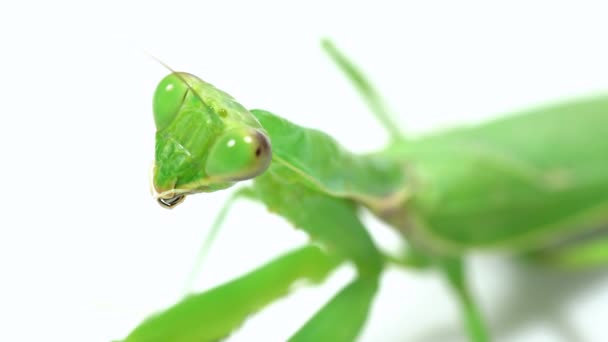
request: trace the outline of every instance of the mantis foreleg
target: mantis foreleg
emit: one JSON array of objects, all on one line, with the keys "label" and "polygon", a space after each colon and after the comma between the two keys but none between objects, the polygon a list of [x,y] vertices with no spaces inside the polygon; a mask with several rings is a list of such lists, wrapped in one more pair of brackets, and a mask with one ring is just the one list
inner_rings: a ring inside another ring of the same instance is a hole
[{"label": "mantis foreleg", "polygon": [[289,340],[290,342],[339,341],[349,342],[355,340],[361,328],[365,322],[374,296],[378,287],[378,277],[364,277],[356,279],[345,287],[312,318],[293,336]]},{"label": "mantis foreleg", "polygon": [[162,341],[185,342],[217,341],[233,332],[251,315],[266,305],[287,294],[294,283],[304,280],[320,283],[342,260],[333,256],[314,245],[308,245],[287,254],[241,277],[203,293],[190,295],[170,308],[146,320],[131,332],[124,342],[143,342]]},{"label": "mantis foreleg", "polygon": [[326,247],[328,251],[353,262],[357,269],[357,277],[312,317],[293,337],[292,341],[353,341],[359,333],[365,322],[378,285],[378,280],[385,261],[358,216],[357,209],[351,201],[329,196],[297,183],[291,183],[272,174],[266,174],[255,179],[254,186],[257,195],[270,210],[284,217],[296,227],[305,231],[311,238]]},{"label": "mantis foreleg", "polygon": [[479,308],[474,299],[467,284],[463,262],[461,259],[447,258],[442,258],[438,262],[448,281],[455,293],[460,303],[464,315],[465,327],[472,342],[489,342],[489,337],[486,327]]}]

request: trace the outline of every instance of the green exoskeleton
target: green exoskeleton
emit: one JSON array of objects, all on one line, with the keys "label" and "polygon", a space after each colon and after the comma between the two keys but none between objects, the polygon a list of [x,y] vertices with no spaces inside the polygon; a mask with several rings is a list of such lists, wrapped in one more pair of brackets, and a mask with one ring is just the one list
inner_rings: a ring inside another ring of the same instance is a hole
[{"label": "green exoskeleton", "polygon": [[[476,126],[459,128],[410,140],[397,129],[376,91],[349,60],[326,40],[322,46],[342,70],[348,75],[392,138],[390,144],[378,152],[362,155],[352,154],[325,133],[297,125],[265,110],[247,110],[227,94],[189,73],[173,72],[161,81],[154,96],[154,116],[157,129],[153,184],[158,202],[165,207],[174,207],[190,194],[226,189],[246,179],[253,179],[252,185],[236,190],[211,230],[215,233],[233,200],[240,197],[259,202],[309,235],[311,242],[237,279],[207,291],[189,295],[174,306],[143,321],[124,341],[214,341],[227,337],[251,315],[287,293],[292,285],[303,280],[320,282],[343,262],[354,263],[358,275],[290,337],[290,341],[354,341],[364,325],[385,264],[394,263],[410,269],[436,268],[443,273],[461,305],[465,327],[471,341],[490,341],[490,335],[467,284],[464,257],[472,250],[502,250],[531,261],[575,269],[608,264],[608,142],[608,97],[587,98],[540,107]],[[398,231],[407,243],[407,253],[400,257],[388,256],[377,248],[359,217],[361,207],[367,209]]]}]

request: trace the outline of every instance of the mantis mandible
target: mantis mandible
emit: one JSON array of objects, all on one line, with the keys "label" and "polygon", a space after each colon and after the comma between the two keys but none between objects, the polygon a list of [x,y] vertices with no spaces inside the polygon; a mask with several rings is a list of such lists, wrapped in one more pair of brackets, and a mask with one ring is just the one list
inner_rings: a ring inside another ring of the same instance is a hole
[{"label": "mantis mandible", "polygon": [[[574,270],[608,264],[608,105],[608,97],[583,98],[536,108],[475,126],[457,128],[411,140],[398,129],[375,88],[331,42],[323,40],[322,47],[350,79],[389,134],[392,140],[383,150],[363,155],[352,154],[323,132],[299,126],[265,110],[247,110],[227,94],[189,73],[173,72],[160,82],[154,96],[154,117],[157,130],[155,160],[152,181],[157,200],[164,207],[173,208],[191,194],[224,190],[244,180],[253,179],[252,184],[235,191],[212,228],[214,235],[234,200],[244,198],[259,202],[309,235],[310,243],[236,279],[205,292],[190,295],[172,307],[142,322],[124,341],[214,341],[227,337],[255,312],[288,293],[293,284],[300,281],[321,282],[340,265],[349,261],[356,266],[356,276],[291,337],[290,341],[355,341],[364,325],[386,263],[394,263],[412,270],[433,268],[442,272],[461,306],[464,326],[472,342],[490,341],[490,333],[467,282],[466,255],[473,250],[499,250],[533,262]],[[363,207],[395,229],[407,243],[407,253],[398,257],[386,255],[377,247],[358,216]]]}]

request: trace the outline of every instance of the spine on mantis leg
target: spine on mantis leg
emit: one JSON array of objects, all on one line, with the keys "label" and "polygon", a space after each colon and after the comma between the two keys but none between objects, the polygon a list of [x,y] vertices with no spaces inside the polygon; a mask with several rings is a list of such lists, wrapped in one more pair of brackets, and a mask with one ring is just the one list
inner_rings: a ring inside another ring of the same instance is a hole
[{"label": "spine on mantis leg", "polygon": [[354,199],[371,206],[375,206],[382,202],[398,197],[404,192],[406,181],[404,164],[377,154],[356,155],[346,150],[327,134],[314,129],[303,128],[269,112],[261,110],[250,111],[260,122],[269,135],[273,148],[273,161],[271,167],[275,173],[280,173],[283,178],[292,179],[306,183],[323,192],[333,196]]}]

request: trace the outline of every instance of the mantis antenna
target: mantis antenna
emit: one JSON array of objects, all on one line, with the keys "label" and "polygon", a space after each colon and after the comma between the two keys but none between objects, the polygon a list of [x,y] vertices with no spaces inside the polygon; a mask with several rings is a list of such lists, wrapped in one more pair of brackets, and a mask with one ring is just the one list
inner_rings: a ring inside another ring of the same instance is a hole
[{"label": "mantis antenna", "polygon": [[165,68],[178,77],[188,88],[201,102],[210,112],[212,110],[211,109],[198,92],[194,89],[192,87],[182,75],[181,73],[176,71],[172,68],[166,63],[160,59],[151,54],[144,50],[142,50],[142,52],[160,64]]}]

